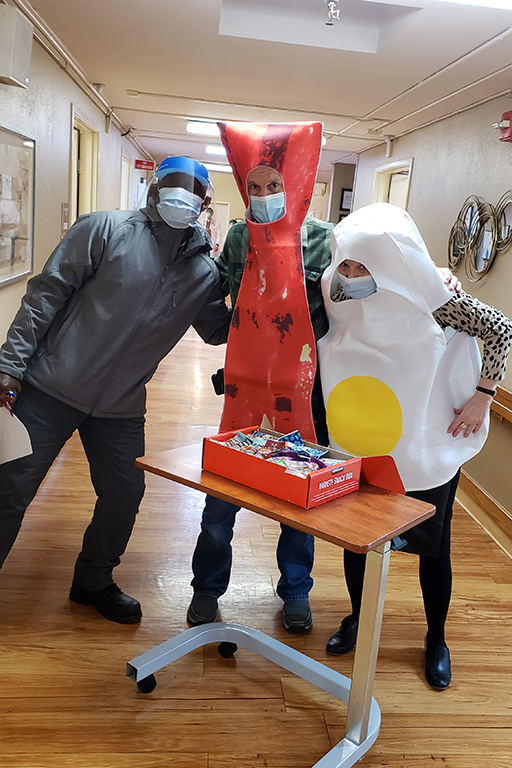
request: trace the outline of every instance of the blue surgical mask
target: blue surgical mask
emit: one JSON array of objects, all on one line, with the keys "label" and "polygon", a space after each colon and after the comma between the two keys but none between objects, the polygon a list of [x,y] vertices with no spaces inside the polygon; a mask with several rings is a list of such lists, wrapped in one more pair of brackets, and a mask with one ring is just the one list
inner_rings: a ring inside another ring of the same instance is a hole
[{"label": "blue surgical mask", "polygon": [[362,299],[371,295],[377,291],[377,286],[372,276],[368,275],[352,278],[347,278],[339,273],[338,274],[339,282],[342,288],[347,295],[354,299]]},{"label": "blue surgical mask", "polygon": [[267,223],[275,221],[283,216],[285,211],[285,197],[284,192],[278,193],[261,197],[259,196],[250,196],[250,206],[251,212],[255,220],[259,223]]},{"label": "blue surgical mask", "polygon": [[159,190],[159,202],[157,205],[157,210],[161,217],[170,227],[178,229],[184,229],[196,222],[200,214],[203,201],[201,197],[183,188],[177,187],[165,187]]}]

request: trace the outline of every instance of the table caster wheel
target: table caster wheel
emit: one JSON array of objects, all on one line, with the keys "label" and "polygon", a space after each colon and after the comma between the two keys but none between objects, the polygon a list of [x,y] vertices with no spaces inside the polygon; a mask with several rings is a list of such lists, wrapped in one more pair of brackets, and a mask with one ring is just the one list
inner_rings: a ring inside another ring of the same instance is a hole
[{"label": "table caster wheel", "polygon": [[236,643],[226,642],[221,642],[218,647],[218,651],[222,658],[230,658],[236,652],[238,647]]},{"label": "table caster wheel", "polygon": [[152,674],[147,677],[138,681],[137,682],[138,689],[144,694],[148,694],[152,692],[156,687],[157,683],[154,675]]}]

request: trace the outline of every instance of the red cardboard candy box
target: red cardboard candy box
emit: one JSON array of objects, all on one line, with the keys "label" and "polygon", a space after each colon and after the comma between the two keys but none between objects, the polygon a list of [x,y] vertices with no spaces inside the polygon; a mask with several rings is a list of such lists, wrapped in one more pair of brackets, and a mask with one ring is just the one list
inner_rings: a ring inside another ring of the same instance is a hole
[{"label": "red cardboard candy box", "polygon": [[[361,459],[341,451],[328,449],[327,458],[339,458],[339,464],[314,471],[304,478],[286,472],[285,467],[233,449],[222,444],[236,435],[237,430],[203,439],[203,451],[202,468],[213,473],[307,509],[317,506],[358,489],[361,469]],[[238,431],[247,434],[259,429],[266,434],[276,437],[282,437],[281,433],[269,429],[253,426]],[[322,447],[305,441],[306,445],[317,448]]]}]

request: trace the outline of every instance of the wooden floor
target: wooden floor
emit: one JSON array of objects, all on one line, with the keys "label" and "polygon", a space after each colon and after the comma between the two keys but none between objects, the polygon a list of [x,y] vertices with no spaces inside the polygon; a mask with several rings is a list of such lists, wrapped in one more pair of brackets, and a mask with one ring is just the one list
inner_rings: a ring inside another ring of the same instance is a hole
[{"label": "wooden floor", "polygon": [[[124,590],[141,600],[144,615],[140,626],[130,627],[109,623],[92,609],[70,603],[67,598],[74,561],[94,502],[80,443],[74,439],[64,449],[27,514],[21,534],[0,575],[0,768],[309,768],[343,736],[346,706],[243,648],[230,660],[221,659],[214,645],[201,648],[158,673],[158,686],[152,694],[143,696],[125,676],[125,662],[186,628],[186,609],[191,598],[190,563],[203,505],[203,495],[154,476],[147,477],[148,489],[133,536],[115,578]],[[512,562],[461,508],[457,508],[453,525],[454,593],[448,628],[454,680],[447,692],[430,691],[422,676],[424,620],[417,579],[417,557],[397,553],[392,556],[375,691],[383,715],[380,736],[361,764],[373,768],[510,768],[512,761]],[[349,608],[341,568],[342,552],[333,545],[318,542],[311,602],[316,623],[311,631],[298,637],[285,632],[281,623],[281,602],[275,593],[277,524],[244,510],[239,515],[234,542],[234,568],[229,592],[221,599],[222,618],[256,627],[350,676],[353,654],[337,659],[326,655],[325,643]],[[223,362],[223,348],[207,348],[191,331],[161,366],[150,385],[147,436],[148,453],[200,441],[204,434],[215,434],[222,403],[212,392],[209,375]]]}]

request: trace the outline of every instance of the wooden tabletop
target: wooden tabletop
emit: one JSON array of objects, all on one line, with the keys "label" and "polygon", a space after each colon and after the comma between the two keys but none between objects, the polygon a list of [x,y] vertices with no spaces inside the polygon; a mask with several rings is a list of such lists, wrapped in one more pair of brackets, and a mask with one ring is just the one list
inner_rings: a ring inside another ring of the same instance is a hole
[{"label": "wooden tabletop", "polygon": [[140,468],[238,505],[358,553],[365,553],[432,516],[436,510],[433,505],[365,484],[361,485],[359,490],[309,510],[300,507],[201,469],[202,443],[138,458],[136,463]]}]

